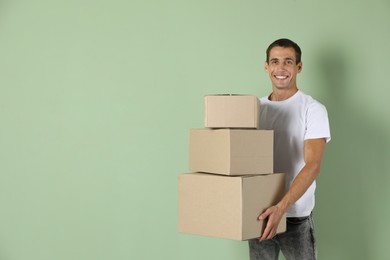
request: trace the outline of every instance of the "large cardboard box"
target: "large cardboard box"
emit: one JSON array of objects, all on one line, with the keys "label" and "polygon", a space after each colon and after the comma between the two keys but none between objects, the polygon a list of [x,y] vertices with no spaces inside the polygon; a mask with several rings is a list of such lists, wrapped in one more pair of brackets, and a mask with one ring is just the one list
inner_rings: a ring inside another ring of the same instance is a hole
[{"label": "large cardboard box", "polygon": [[205,172],[226,175],[245,175],[266,174],[273,173],[273,130],[237,129],[209,129],[203,128],[201,129],[190,129],[189,134],[189,170],[195,172]]},{"label": "large cardboard box", "polygon": [[[245,240],[259,237],[265,225],[265,221],[259,221],[258,217],[264,210],[280,201],[284,195],[285,191],[285,178],[284,174],[277,174],[250,176],[227,176],[199,173],[186,173],[179,175],[178,214],[179,228],[179,232],[183,233],[201,235],[236,240]],[[277,234],[286,231],[286,220],[284,215],[277,229]]]},{"label": "large cardboard box", "polygon": [[208,95],[204,97],[204,124],[206,128],[259,128],[260,102],[256,96],[246,95]]}]

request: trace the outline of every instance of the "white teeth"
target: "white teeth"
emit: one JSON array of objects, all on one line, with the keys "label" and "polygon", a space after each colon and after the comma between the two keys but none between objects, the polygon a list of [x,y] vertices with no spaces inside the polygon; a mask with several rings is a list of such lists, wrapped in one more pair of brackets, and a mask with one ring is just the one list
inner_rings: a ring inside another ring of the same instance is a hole
[{"label": "white teeth", "polygon": [[288,77],[286,76],[274,76],[278,79],[286,79]]}]

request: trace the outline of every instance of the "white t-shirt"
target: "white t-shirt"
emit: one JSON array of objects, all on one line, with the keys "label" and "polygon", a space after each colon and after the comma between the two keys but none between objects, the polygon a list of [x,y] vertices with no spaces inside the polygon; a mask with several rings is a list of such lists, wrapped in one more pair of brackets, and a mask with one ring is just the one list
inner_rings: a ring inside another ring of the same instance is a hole
[{"label": "white t-shirt", "polygon": [[[288,189],[297,175],[304,166],[304,140],[320,138],[325,138],[327,143],[331,140],[327,111],[325,107],[310,96],[299,91],[288,99],[283,101],[270,101],[267,96],[260,99],[261,108],[260,117],[260,128],[266,130],[274,130],[274,173],[286,173],[286,189]],[[315,201],[314,194],[316,186],[314,182],[305,193],[287,212],[287,217],[302,217],[310,215],[314,207]]]}]

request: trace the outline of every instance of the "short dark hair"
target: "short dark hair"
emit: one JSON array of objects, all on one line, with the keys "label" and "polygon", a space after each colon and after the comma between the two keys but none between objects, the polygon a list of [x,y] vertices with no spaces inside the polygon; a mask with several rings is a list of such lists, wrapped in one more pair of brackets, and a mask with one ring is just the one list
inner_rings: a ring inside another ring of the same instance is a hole
[{"label": "short dark hair", "polygon": [[270,44],[266,51],[266,61],[268,64],[269,60],[269,55],[272,48],[277,47],[292,48],[295,50],[296,58],[296,64],[300,63],[301,61],[301,57],[302,53],[300,47],[294,42],[286,38],[282,38],[280,39],[279,39]]}]

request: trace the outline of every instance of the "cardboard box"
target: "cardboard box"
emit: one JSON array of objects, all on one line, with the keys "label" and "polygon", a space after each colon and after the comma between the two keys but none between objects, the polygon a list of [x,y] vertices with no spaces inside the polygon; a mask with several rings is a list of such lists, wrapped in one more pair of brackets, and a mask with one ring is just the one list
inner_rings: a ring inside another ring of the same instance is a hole
[{"label": "cardboard box", "polygon": [[238,129],[204,129],[190,129],[189,134],[189,170],[195,172],[205,172],[226,175],[245,175],[266,174],[273,173],[273,130],[262,130],[248,129],[244,130]]},{"label": "cardboard box", "polygon": [[[268,207],[274,205],[281,200],[285,192],[285,174],[277,174],[250,176],[227,176],[199,173],[186,173],[179,175],[178,213],[179,229],[180,233],[192,234],[236,240],[245,240],[259,237],[265,225],[265,221],[259,221],[258,216]],[[285,232],[286,228],[286,219],[284,215],[277,229],[277,233]]]},{"label": "cardboard box", "polygon": [[206,128],[252,128],[257,129],[259,128],[260,106],[260,101],[256,96],[246,95],[233,95],[208,95],[204,97],[204,124]]}]

